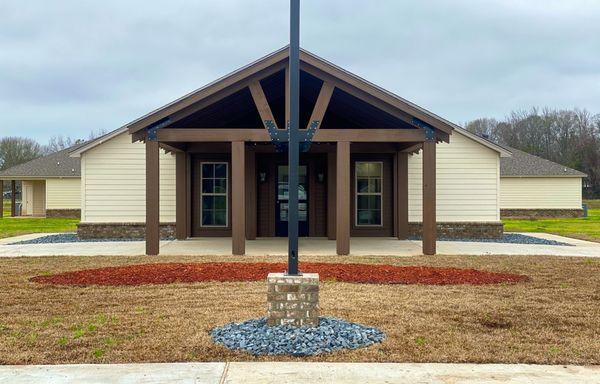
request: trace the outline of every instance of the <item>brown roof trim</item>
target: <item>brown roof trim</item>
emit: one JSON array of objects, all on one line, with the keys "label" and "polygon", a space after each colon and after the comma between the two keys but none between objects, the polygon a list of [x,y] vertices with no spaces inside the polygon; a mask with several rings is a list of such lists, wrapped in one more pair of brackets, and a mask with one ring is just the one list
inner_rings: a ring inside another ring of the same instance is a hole
[{"label": "brown roof trim", "polygon": [[[157,109],[126,125],[130,134],[135,133],[203,99],[215,94],[239,83],[258,73],[286,60],[289,54],[289,50],[286,46],[205,86],[194,91],[162,107]],[[362,91],[405,113],[407,113],[449,135],[456,126],[436,115],[354,74],[301,48],[300,60],[306,64],[326,73],[349,85]]]}]

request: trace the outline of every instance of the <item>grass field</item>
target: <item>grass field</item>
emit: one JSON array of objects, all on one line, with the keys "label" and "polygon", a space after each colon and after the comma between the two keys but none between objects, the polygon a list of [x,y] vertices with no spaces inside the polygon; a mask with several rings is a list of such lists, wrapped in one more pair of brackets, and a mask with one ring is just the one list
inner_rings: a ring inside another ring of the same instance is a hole
[{"label": "grass field", "polygon": [[592,200],[587,202],[589,208],[588,217],[584,218],[550,219],[525,220],[509,219],[503,220],[505,231],[516,232],[540,232],[549,233],[587,240],[600,242],[600,200]]},{"label": "grass field", "polygon": [[53,218],[11,218],[5,215],[5,217],[0,219],[0,238],[3,238],[32,233],[63,232],[76,231],[76,224],[80,221],[77,219]]},{"label": "grass field", "polygon": [[[335,262],[383,263],[399,265],[449,266],[525,274],[533,278],[530,282],[512,285],[467,286],[373,285],[328,281],[321,284],[321,313],[381,328],[388,336],[384,342],[368,348],[300,359],[289,357],[253,357],[244,353],[230,351],[211,342],[209,330],[225,323],[264,316],[266,312],[266,287],[264,282],[175,284],[131,287],[54,287],[29,282],[29,277],[86,268],[157,262],[242,261],[285,261],[280,257],[261,258],[250,257],[57,257],[0,259],[0,364],[118,363],[141,362],[302,360],[310,361],[447,362],[569,364],[600,364],[600,317],[598,311],[600,300],[600,260],[579,258],[495,256],[467,257],[447,256],[421,257],[410,258],[370,257],[336,257]],[[331,258],[303,257],[307,261],[327,261]]]},{"label": "grass field", "polygon": [[0,219],[0,238],[3,238],[33,233],[62,232],[67,232],[76,231],[76,226],[79,221],[78,219],[50,218],[37,217],[17,218],[10,218],[10,201],[5,200],[3,203],[3,209],[4,217]]}]

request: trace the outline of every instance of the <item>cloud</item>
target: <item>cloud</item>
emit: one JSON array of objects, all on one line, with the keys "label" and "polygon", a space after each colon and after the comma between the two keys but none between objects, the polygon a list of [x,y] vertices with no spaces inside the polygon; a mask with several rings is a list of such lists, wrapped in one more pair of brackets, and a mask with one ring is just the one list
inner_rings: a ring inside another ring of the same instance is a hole
[{"label": "cloud", "polygon": [[[112,130],[168,102],[288,43],[288,2],[279,0],[255,1],[75,1],[65,0],[56,2],[4,0],[0,5],[0,135],[19,134],[45,141],[53,133],[85,138],[91,130]],[[452,121],[461,122],[483,116],[500,118],[513,109],[532,106],[579,107],[598,112],[597,101],[600,95],[600,3],[589,0],[489,1],[463,0],[396,1],[304,0],[302,4],[301,34],[303,47]]]}]

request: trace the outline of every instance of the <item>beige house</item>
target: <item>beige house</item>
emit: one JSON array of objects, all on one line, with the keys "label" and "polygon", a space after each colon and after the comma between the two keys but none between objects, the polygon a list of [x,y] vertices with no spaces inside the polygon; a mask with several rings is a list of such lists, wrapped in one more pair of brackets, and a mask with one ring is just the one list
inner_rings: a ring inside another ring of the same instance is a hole
[{"label": "beige house", "polygon": [[[285,154],[279,151],[278,130],[287,119],[286,100],[287,49],[281,49],[121,128],[69,150],[42,158],[0,173],[0,180],[22,180],[26,215],[53,215],[80,212],[79,237],[146,237],[148,253],[158,253],[158,236],[182,238],[214,236],[232,237],[233,253],[243,254],[246,239],[287,235],[287,168]],[[349,253],[349,237],[424,237],[428,253],[435,253],[435,237],[501,237],[503,230],[501,215],[577,215],[581,214],[581,173],[510,148],[505,148],[471,133],[304,50],[301,54],[300,90],[303,133],[312,140],[300,156],[300,235],[336,240],[339,254]]]},{"label": "beige house", "polygon": [[[80,235],[87,237],[118,237],[143,236],[145,221],[145,147],[143,143],[133,142],[126,129],[122,128],[112,132],[73,151],[71,155],[81,159],[81,222],[79,226]],[[502,234],[499,199],[500,181],[500,158],[510,155],[510,151],[456,126],[450,143],[438,143],[437,148],[437,219],[441,235],[453,237],[496,237]],[[160,160],[160,221],[165,232],[174,235],[176,219],[176,160],[174,154],[161,149]],[[420,151],[408,156],[408,203],[409,221],[414,233],[422,221],[422,160]],[[265,236],[270,233],[258,233]]]},{"label": "beige house", "polygon": [[508,148],[513,156],[501,159],[500,200],[501,217],[524,218],[557,217],[578,217],[583,215],[582,202],[582,179],[587,175],[578,171],[513,148]]},{"label": "beige house", "polygon": [[[79,218],[80,214],[81,198],[80,161],[69,156],[70,152],[79,146],[75,146],[10,168],[0,172],[0,187],[8,183],[13,216],[68,217]],[[21,182],[21,210],[17,213],[16,200],[16,183]]]}]

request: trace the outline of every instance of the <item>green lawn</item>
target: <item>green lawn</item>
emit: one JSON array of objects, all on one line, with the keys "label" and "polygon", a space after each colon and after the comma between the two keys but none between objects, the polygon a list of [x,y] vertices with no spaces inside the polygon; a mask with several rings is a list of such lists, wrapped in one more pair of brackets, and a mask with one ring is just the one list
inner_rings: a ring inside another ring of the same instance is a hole
[{"label": "green lawn", "polygon": [[4,217],[0,219],[0,238],[3,238],[33,233],[62,232],[72,232],[76,231],[76,225],[80,219],[50,218],[37,217],[33,218],[10,218],[10,200],[5,200],[3,203],[3,209]]},{"label": "green lawn", "polygon": [[[77,219],[51,218],[11,218],[6,216],[4,218],[0,218],[0,238],[3,238],[32,233],[59,232],[63,232],[76,231],[76,224],[80,221]],[[9,210],[8,216],[11,214]]]},{"label": "green lawn", "polygon": [[11,205],[10,200],[4,200],[3,203],[3,211],[4,217],[10,216],[10,203]]},{"label": "green lawn", "polygon": [[525,220],[504,219],[504,230],[511,232],[540,232],[549,233],[587,240],[600,242],[600,200],[591,200],[586,202],[590,208],[588,212],[588,218],[582,218],[554,219]]}]

